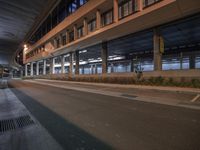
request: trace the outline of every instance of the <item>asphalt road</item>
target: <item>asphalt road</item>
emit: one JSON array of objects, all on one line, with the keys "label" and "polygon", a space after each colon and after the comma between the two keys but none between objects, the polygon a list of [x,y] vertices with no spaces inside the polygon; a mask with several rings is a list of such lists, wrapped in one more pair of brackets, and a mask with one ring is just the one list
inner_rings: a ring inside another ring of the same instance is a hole
[{"label": "asphalt road", "polygon": [[200,111],[196,110],[172,106],[137,101],[120,98],[85,92],[57,88],[30,83],[18,80],[12,80],[8,82],[10,88],[29,110],[57,141],[65,150],[110,150],[114,149],[125,150],[200,150]]}]

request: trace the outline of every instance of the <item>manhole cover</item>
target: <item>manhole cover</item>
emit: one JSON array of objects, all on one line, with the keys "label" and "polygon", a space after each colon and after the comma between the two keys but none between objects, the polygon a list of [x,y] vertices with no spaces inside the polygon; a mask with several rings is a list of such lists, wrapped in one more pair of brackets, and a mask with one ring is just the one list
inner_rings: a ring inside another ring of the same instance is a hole
[{"label": "manhole cover", "polygon": [[16,118],[1,120],[0,121],[0,133],[4,133],[5,132],[14,130],[26,127],[27,126],[34,124],[34,122],[29,115],[24,115],[26,116],[21,116]]}]

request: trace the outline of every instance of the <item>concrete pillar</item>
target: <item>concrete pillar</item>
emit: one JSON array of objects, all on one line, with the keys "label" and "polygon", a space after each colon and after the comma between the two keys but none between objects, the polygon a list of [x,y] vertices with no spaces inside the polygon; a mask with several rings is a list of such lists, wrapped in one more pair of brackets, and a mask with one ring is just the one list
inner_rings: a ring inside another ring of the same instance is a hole
[{"label": "concrete pillar", "polygon": [[131,62],[130,66],[131,64],[131,72],[134,72],[134,62],[132,58]]},{"label": "concrete pillar", "polygon": [[38,77],[39,73],[39,62],[36,62],[36,74]]},{"label": "concrete pillar", "polygon": [[97,30],[101,28],[101,15],[100,10],[97,10],[96,15],[96,26]]},{"label": "concrete pillar", "polygon": [[79,51],[76,51],[75,54],[76,59],[75,57],[76,60],[75,71],[76,76],[77,75],[79,75]]},{"label": "concrete pillar", "polygon": [[195,69],[195,55],[191,55],[189,58],[189,65],[190,69]]},{"label": "concrete pillar", "polygon": [[102,45],[101,51],[102,65],[102,74],[106,74],[107,72],[107,56],[108,58],[107,49],[107,42],[103,42]]},{"label": "concrete pillar", "polygon": [[118,22],[119,16],[119,11],[118,0],[113,0],[113,12],[114,18],[114,22]]},{"label": "concrete pillar", "polygon": [[91,74],[95,74],[94,71],[94,67],[92,63],[91,68]]},{"label": "concrete pillar", "polygon": [[54,69],[53,60],[53,58],[51,58],[49,59],[50,63],[50,74],[53,74],[54,70],[53,72]]},{"label": "concrete pillar", "polygon": [[25,64],[25,77],[29,76],[28,75],[28,66],[27,68],[28,64]]},{"label": "concrete pillar", "polygon": [[87,20],[88,19],[84,18],[84,35],[85,37],[88,33],[88,25]]},{"label": "concrete pillar", "polygon": [[64,56],[65,55],[61,56],[61,73],[64,74],[65,72],[65,57]]},{"label": "concrete pillar", "polygon": [[69,30],[67,30],[66,33],[66,44],[70,43],[69,42],[69,38],[70,40],[69,35]]},{"label": "concrete pillar", "polygon": [[139,0],[135,1],[138,3],[138,10],[141,11],[143,10],[143,0]]},{"label": "concrete pillar", "polygon": [[77,40],[78,36],[77,27],[77,25],[74,25],[73,30],[74,28],[74,41]]},{"label": "concrete pillar", "polygon": [[71,51],[69,58],[69,64],[70,62],[69,71],[69,76],[71,76],[72,78],[73,72],[73,53]]},{"label": "concrete pillar", "polygon": [[96,63],[95,66],[95,74],[98,74],[98,68]]},{"label": "concrete pillar", "polygon": [[182,71],[183,67],[183,53],[181,51],[180,56],[180,68]]},{"label": "concrete pillar", "polygon": [[30,76],[33,76],[33,64],[35,63],[31,62],[30,64],[30,68],[31,72],[30,70]]},{"label": "concrete pillar", "polygon": [[46,60],[43,60],[43,75],[46,75]]},{"label": "concrete pillar", "polygon": [[153,36],[154,40],[154,70],[157,71],[161,71],[162,69],[162,55],[160,51],[160,33],[159,29],[154,29],[154,38]]},{"label": "concrete pillar", "polygon": [[55,74],[55,58],[52,58],[52,74]]},{"label": "concrete pillar", "polygon": [[[24,69],[20,68],[20,78],[24,77],[23,76],[23,70]],[[25,74],[25,76],[26,76],[26,75]]]}]

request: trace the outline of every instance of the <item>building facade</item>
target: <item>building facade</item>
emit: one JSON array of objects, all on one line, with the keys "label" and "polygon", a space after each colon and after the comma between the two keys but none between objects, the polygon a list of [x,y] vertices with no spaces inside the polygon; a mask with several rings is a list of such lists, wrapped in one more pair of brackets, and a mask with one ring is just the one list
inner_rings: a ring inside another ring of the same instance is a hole
[{"label": "building facade", "polygon": [[23,62],[25,66],[25,76],[35,76],[53,74],[57,75],[64,74],[71,76],[81,75],[130,74],[138,70],[142,71],[151,76],[199,76],[200,60],[200,1],[198,0],[106,0],[60,0],[38,26],[37,30],[33,32],[24,45],[23,58]]}]

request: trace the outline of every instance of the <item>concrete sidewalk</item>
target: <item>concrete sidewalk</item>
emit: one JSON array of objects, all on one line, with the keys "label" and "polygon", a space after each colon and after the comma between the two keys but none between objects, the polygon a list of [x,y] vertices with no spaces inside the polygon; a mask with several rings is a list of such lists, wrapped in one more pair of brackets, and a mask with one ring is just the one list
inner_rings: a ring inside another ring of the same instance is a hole
[{"label": "concrete sidewalk", "polygon": [[129,88],[127,89],[134,88],[140,89],[153,90],[165,91],[174,92],[180,92],[189,93],[200,94],[200,89],[196,88],[179,87],[175,87],[155,86],[137,85],[128,85],[118,84],[102,83],[85,82],[81,82],[67,81],[54,80],[40,79],[34,79],[37,81],[44,81],[53,82],[57,81],[55,82],[66,83],[75,84],[86,85],[101,86],[113,88],[117,87],[120,88]]},{"label": "concrete sidewalk", "polygon": [[[51,86],[59,88],[64,88],[64,89],[80,91],[93,93],[123,98],[131,100],[135,100],[147,102],[156,103],[175,106],[190,108],[195,109],[200,109],[200,106],[198,102],[198,97],[197,97],[200,92],[199,89],[194,89],[197,91],[193,91],[193,89],[189,88],[184,88],[166,87],[159,87],[134,85],[130,85],[108,84],[96,83],[74,82],[68,81],[48,80],[38,79],[36,80],[25,80],[26,82],[30,82],[38,84]],[[193,100],[196,98],[194,102]]]},{"label": "concrete sidewalk", "polygon": [[[0,150],[48,150],[63,150],[60,146],[54,139],[47,131],[46,129],[42,127],[38,121],[34,118],[26,108],[18,99],[8,87],[7,89],[7,81],[5,80],[1,80],[0,89]],[[10,121],[5,121],[8,120]]]}]

